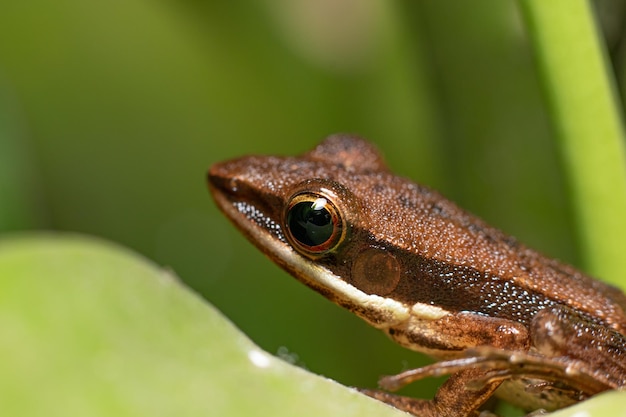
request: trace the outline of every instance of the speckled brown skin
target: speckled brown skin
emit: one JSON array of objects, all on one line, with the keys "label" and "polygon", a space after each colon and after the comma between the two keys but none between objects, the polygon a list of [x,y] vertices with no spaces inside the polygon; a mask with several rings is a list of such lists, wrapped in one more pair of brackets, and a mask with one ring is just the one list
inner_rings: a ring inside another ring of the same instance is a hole
[{"label": "speckled brown skin", "polygon": [[[571,267],[537,253],[458,207],[434,191],[391,173],[375,148],[361,139],[346,135],[335,135],[328,138],[312,151],[296,157],[250,156],[214,165],[209,171],[209,185],[218,205],[230,219],[257,247],[294,276],[329,299],[351,310],[404,346],[442,358],[460,357],[466,349],[481,346],[544,357],[562,357],[581,363],[586,372],[596,372],[605,389],[623,386],[626,379],[626,297],[619,290],[595,280]],[[293,246],[285,231],[285,207],[293,195],[304,191],[328,195],[346,225],[340,244],[332,250],[319,256],[303,253]],[[376,396],[405,409],[425,415],[448,415],[471,415],[498,387],[502,381],[488,380],[480,390],[459,388],[472,380],[481,379],[488,371],[469,367],[454,373],[432,402],[417,401],[410,407],[395,402],[385,393]],[[557,408],[603,389],[583,389],[573,381],[568,395],[555,394],[556,390],[546,389],[535,395],[519,394],[525,387],[516,380],[501,389],[504,396],[526,407]],[[533,376],[554,382],[553,372]],[[563,362],[554,360],[548,365],[564,368]]]}]

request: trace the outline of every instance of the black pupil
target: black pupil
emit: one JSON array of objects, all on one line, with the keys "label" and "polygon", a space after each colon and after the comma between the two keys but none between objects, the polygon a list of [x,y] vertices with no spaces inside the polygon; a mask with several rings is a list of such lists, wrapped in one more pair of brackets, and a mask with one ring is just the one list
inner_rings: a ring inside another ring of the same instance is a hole
[{"label": "black pupil", "polygon": [[330,239],[333,233],[334,226],[330,212],[325,207],[327,201],[323,199],[319,199],[315,201],[300,202],[294,205],[289,211],[287,217],[287,223],[293,237],[302,244],[311,247],[321,245]]}]

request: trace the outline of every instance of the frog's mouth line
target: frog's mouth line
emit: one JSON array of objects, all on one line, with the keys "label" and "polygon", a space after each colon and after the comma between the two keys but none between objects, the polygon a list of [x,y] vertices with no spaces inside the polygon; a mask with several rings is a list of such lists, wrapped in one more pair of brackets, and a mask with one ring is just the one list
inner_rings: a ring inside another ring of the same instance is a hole
[{"label": "frog's mouth line", "polygon": [[[262,252],[266,252],[268,247],[273,246],[277,240],[288,246],[288,244],[278,219],[273,218],[268,208],[254,202],[263,201],[263,197],[245,183],[234,178],[229,178],[213,173],[213,167],[209,174],[209,189],[218,207],[234,225],[248,237]],[[272,238],[268,239],[261,236],[269,234]],[[263,240],[257,243],[256,239]]]},{"label": "frog's mouth line", "polygon": [[362,318],[375,327],[380,328],[387,328],[405,321],[410,317],[410,308],[397,301],[375,295],[366,294],[335,275],[329,269],[308,260],[304,261],[302,256],[287,243],[280,224],[269,216],[258,206],[247,201],[248,199],[235,193],[231,189],[222,187],[221,180],[214,181],[210,176],[210,186],[211,193],[218,207],[239,230],[260,250],[273,261],[306,285],[338,304],[355,311],[363,311]]}]

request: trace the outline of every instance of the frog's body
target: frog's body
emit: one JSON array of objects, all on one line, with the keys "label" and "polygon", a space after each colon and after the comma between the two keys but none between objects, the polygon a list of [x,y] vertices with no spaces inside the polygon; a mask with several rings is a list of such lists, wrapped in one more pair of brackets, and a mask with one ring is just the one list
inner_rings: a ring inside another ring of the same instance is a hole
[{"label": "frog's body", "polygon": [[[626,298],[622,292],[523,246],[431,190],[390,173],[376,150],[369,143],[351,136],[333,135],[312,151],[298,157],[250,156],[212,166],[209,174],[210,186],[219,207],[262,252],[301,281],[386,332],[392,339],[406,347],[443,359],[463,357],[468,349],[481,346],[492,349],[483,356],[492,359],[494,368],[510,366],[494,359],[500,351],[524,353],[529,364],[537,358],[547,361],[538,368],[552,370],[518,375],[534,378],[532,382],[511,377],[491,378],[486,366],[454,368],[451,379],[441,387],[434,401],[415,400],[378,393],[369,393],[399,407],[427,416],[443,415],[452,407],[452,415],[471,415],[505,381],[500,394],[526,408],[558,408],[599,391],[622,386],[626,378]],[[556,383],[554,374],[566,374],[565,362],[580,364],[581,379]],[[546,388],[529,391],[524,388],[543,379],[551,383]],[[481,389],[467,388],[478,380],[482,381]]]}]

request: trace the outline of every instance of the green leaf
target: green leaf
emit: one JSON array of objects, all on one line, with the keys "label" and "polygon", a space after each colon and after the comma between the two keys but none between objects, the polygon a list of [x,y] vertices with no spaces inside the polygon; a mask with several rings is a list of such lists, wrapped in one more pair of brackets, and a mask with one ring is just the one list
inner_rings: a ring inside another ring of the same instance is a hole
[{"label": "green leaf", "polygon": [[573,406],[550,414],[551,417],[588,417],[599,416],[626,417],[626,408],[623,407],[626,400],[626,393],[615,391],[601,394],[589,400],[577,404]]},{"label": "green leaf", "polygon": [[172,273],[123,248],[92,238],[63,235],[34,236],[0,239],[0,382],[0,415],[25,417],[34,416],[261,416],[400,416],[398,411],[329,380],[311,374],[272,356],[258,348],[217,311],[183,285]]},{"label": "green leaf", "polygon": [[626,233],[626,162],[622,116],[612,76],[607,64],[605,45],[600,40],[590,3],[585,0],[521,0],[520,4],[525,17],[552,113],[553,122],[558,134],[562,157],[570,183],[583,255],[591,273],[619,285],[626,263],[626,259],[623,255],[623,237]]},{"label": "green leaf", "polygon": [[[172,273],[125,249],[103,241],[80,236],[44,235],[6,238],[0,242],[0,415],[21,416],[186,416],[240,416],[270,415],[278,417],[334,415],[339,416],[397,416],[404,415],[355,391],[291,365],[262,351],[217,311],[181,284]],[[612,393],[556,414],[562,417],[573,416],[581,409],[593,415],[618,415],[625,393]]]}]

